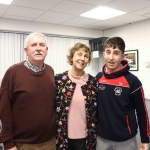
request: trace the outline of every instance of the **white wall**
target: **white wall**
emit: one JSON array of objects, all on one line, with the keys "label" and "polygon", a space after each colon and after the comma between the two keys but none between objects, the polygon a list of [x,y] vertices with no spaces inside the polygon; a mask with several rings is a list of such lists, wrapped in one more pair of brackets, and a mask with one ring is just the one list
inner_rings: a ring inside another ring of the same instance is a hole
[{"label": "white wall", "polygon": [[103,56],[103,52],[100,52],[99,55],[99,70],[101,73],[102,70],[103,65],[104,67],[105,62]]},{"label": "white wall", "polygon": [[150,62],[150,19],[149,19],[139,22],[138,22],[124,26],[112,29],[106,30],[104,32],[104,36],[107,37],[119,36],[123,38],[125,40],[126,46],[126,50],[131,50],[138,49],[139,57],[139,70],[137,71],[130,71],[134,74],[140,79],[143,85],[145,93],[145,97],[149,99],[150,99],[150,93],[149,89],[150,81],[150,67],[146,67],[145,64],[146,60]]},{"label": "white wall", "polygon": [[104,36],[103,35],[103,31],[99,30],[97,30],[87,29],[74,27],[61,25],[57,25],[45,23],[35,22],[23,21],[19,20],[5,19],[0,18],[0,30],[6,31],[27,32],[35,32],[33,31],[41,32],[46,34],[57,35],[71,36],[76,37],[92,38],[96,38]]}]

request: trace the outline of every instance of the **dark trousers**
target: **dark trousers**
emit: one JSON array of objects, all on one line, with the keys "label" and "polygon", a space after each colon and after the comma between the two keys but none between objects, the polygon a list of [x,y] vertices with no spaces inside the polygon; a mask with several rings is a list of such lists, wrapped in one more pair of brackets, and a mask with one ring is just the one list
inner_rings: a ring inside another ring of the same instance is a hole
[{"label": "dark trousers", "polygon": [[80,139],[68,139],[68,150],[85,150],[86,139],[84,138]]},{"label": "dark trousers", "polygon": [[0,143],[0,150],[4,150],[2,143]]}]

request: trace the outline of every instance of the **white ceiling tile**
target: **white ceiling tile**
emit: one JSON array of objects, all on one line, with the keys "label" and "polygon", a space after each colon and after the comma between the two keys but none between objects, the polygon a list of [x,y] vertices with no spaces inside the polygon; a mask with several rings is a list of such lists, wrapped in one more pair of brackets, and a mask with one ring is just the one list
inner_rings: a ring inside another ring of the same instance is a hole
[{"label": "white ceiling tile", "polygon": [[2,17],[2,14],[0,14],[0,17]]},{"label": "white ceiling tile", "polygon": [[105,6],[119,10],[126,11],[124,12],[129,12],[144,8],[145,7],[146,7],[150,6],[150,1],[146,0],[117,0],[113,2],[106,5]]},{"label": "white ceiling tile", "polygon": [[103,30],[110,28],[112,28],[117,26],[121,26],[125,23],[119,22],[115,22],[107,20],[103,21],[101,21],[97,23],[85,26],[83,27],[86,27],[96,29],[102,29],[100,30],[104,29]]},{"label": "white ceiling tile", "polygon": [[66,22],[68,23],[72,23],[84,25],[92,24],[100,21],[100,20],[88,18],[82,17],[78,17],[71,19],[68,21]]},{"label": "white ceiling tile", "polygon": [[95,6],[84,4],[76,2],[68,1],[63,1],[63,2],[59,4],[50,10],[53,11],[54,11],[66,13],[79,15],[80,14],[90,10],[94,8],[95,8]]},{"label": "white ceiling tile", "polygon": [[106,4],[111,2],[115,0],[69,0],[71,1],[80,2],[86,4],[94,5],[98,6]]},{"label": "white ceiling tile", "polygon": [[149,18],[150,17],[150,13],[146,14],[142,16]]},{"label": "white ceiling tile", "polygon": [[33,21],[44,22],[50,23],[54,23],[58,24],[68,20],[75,17],[75,15],[66,14],[54,12],[50,12],[50,11],[42,15]]},{"label": "white ceiling tile", "polygon": [[86,26],[83,28],[91,29],[100,30],[104,30],[110,28],[106,26]]},{"label": "white ceiling tile", "polygon": [[3,18],[13,19],[20,20],[32,21],[34,19],[32,18],[26,17],[22,17],[9,15],[4,15]]},{"label": "white ceiling tile", "polygon": [[64,0],[16,0],[11,4],[13,5],[27,7],[32,8],[36,8],[41,9],[48,10],[58,4]]},{"label": "white ceiling tile", "polygon": [[24,17],[22,16],[27,17],[37,17],[45,12],[44,10],[40,10],[36,9],[27,8],[15,6],[11,6],[6,13],[7,15],[20,16]]},{"label": "white ceiling tile", "polygon": [[8,5],[4,5],[0,4],[0,13],[2,14],[6,12],[9,7]]},{"label": "white ceiling tile", "polygon": [[132,14],[125,14],[123,15],[109,19],[111,21],[118,21],[124,23],[122,22],[126,23],[130,23],[143,20],[148,18],[146,18],[146,17],[134,15]]},{"label": "white ceiling tile", "polygon": [[150,7],[146,7],[148,8],[141,9],[137,11],[132,12],[132,14],[140,15],[143,16],[141,15],[145,15],[149,13],[150,13]]},{"label": "white ceiling tile", "polygon": [[84,25],[85,28],[98,29],[104,29],[109,27],[111,26],[101,23],[97,23],[99,24],[93,24],[85,26]]},{"label": "white ceiling tile", "polygon": [[65,25],[77,27],[83,27],[83,25],[79,24],[72,23],[66,22],[62,23],[61,24],[61,25]]}]

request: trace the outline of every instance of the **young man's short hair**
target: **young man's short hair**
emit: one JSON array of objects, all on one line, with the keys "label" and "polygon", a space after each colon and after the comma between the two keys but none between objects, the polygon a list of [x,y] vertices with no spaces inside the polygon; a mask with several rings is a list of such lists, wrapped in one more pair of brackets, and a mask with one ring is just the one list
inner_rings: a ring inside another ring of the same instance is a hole
[{"label": "young man's short hair", "polygon": [[105,41],[104,46],[104,51],[105,49],[105,48],[110,47],[114,49],[117,47],[118,48],[121,50],[122,54],[124,54],[125,48],[125,44],[124,40],[120,37],[116,37],[118,36],[110,38],[109,38]]}]

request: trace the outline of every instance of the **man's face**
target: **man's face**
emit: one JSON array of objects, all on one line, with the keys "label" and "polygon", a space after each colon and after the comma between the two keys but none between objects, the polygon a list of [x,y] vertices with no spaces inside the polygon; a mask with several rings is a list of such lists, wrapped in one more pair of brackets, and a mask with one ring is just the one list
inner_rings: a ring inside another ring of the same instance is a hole
[{"label": "man's face", "polygon": [[121,62],[124,58],[124,53],[123,55],[121,51],[117,46],[114,50],[112,47],[106,47],[104,52],[103,53],[103,54],[106,64],[108,72],[114,72],[120,69],[121,65]]},{"label": "man's face", "polygon": [[33,37],[29,38],[28,43],[28,47],[26,48],[24,48],[24,50],[29,59],[31,63],[35,64],[39,63],[43,64],[43,63],[48,51],[48,47],[47,47],[45,39],[40,35],[34,35]]}]

